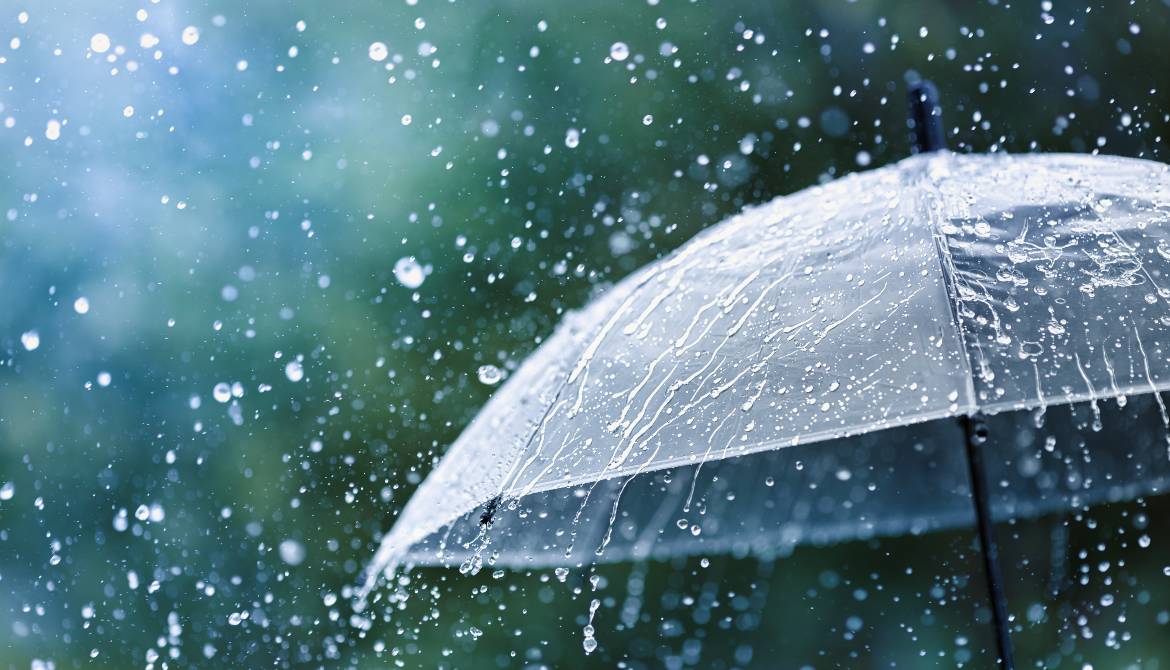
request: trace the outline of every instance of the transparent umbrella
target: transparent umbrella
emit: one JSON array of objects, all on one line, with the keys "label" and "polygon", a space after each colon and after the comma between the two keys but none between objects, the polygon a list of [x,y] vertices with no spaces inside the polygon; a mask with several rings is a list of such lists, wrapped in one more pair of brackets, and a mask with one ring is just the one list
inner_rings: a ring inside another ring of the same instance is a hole
[{"label": "transparent umbrella", "polygon": [[[926,86],[913,95],[920,154],[891,166],[848,177],[752,208],[704,232],[674,253],[634,274],[573,315],[510,377],[419,488],[368,566],[363,598],[382,574],[412,564],[544,566],[717,552],[776,556],[796,546],[978,523],[992,591],[997,588],[992,515],[1026,515],[1160,491],[1170,473],[1165,436],[1168,413],[1159,392],[1170,383],[1170,171],[1159,163],[1094,155],[960,155],[941,150],[937,109]],[[1077,438],[1091,454],[1057,477],[1038,477],[1025,466],[997,479],[995,504],[988,500],[980,450],[990,437],[1016,449]],[[1002,596],[993,593],[995,623],[1003,628]]]}]

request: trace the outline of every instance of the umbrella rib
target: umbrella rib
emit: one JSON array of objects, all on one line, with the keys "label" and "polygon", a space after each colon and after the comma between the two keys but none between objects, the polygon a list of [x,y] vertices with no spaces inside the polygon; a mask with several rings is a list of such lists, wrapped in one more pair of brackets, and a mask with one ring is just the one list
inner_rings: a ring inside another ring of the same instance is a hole
[{"label": "umbrella rib", "polygon": [[[963,432],[965,453],[968,466],[972,501],[976,514],[977,530],[996,642],[997,664],[1007,670],[1015,669],[1008,619],[1005,594],[993,524],[983,453],[987,440],[987,429],[974,406],[977,398],[974,383],[974,371],[966,345],[966,339],[959,307],[958,275],[944,237],[939,229],[937,217],[942,217],[940,202],[940,208],[925,207],[941,268],[943,281],[948,293],[951,321],[955,328],[964,368],[968,397],[967,408],[959,420]],[[922,191],[928,199],[942,197],[930,179],[922,177],[929,190]]]}]

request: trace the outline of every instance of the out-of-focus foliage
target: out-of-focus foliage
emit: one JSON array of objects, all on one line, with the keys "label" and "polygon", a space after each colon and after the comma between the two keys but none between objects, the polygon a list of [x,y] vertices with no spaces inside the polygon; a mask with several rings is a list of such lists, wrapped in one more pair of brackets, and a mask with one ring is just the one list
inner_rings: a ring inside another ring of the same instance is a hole
[{"label": "out-of-focus foliage", "polygon": [[[479,380],[482,365],[511,371],[551,330],[564,311],[744,205],[906,156],[905,81],[925,75],[942,90],[950,145],[957,151],[1098,151],[1163,160],[1170,115],[1167,3],[829,2],[234,2],[46,0],[0,6],[0,633],[1,667],[488,667],[553,666],[706,667],[851,666],[861,657],[906,667],[984,660],[991,641],[980,627],[978,562],[969,532],[804,550],[775,564],[713,556],[708,563],[604,567],[595,655],[585,657],[580,638],[596,585],[543,572],[466,577],[434,571],[407,576],[427,583],[433,598],[414,598],[395,621],[352,621],[346,592],[407,497],[495,388]],[[1061,667],[1153,667],[1166,639],[1125,635],[1113,633],[1024,636],[1025,657]],[[1071,534],[1091,553],[1116,526],[1076,519]],[[1142,583],[1140,599],[1165,603],[1170,585]],[[1152,501],[1139,514],[1166,519],[1165,501]],[[1157,557],[1125,544],[1131,566]],[[629,624],[620,619],[631,593],[640,601]],[[1138,512],[1123,506],[1102,513],[1128,519]],[[883,589],[919,598],[882,599]]]}]

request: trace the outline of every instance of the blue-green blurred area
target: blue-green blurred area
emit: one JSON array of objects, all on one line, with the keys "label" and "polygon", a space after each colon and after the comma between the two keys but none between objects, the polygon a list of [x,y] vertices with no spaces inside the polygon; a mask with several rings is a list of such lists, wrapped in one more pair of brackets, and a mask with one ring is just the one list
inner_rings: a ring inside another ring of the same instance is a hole
[{"label": "blue-green blurred area", "polygon": [[[262,2],[2,0],[0,15],[0,668],[345,667],[991,667],[994,659],[973,534],[964,531],[800,550],[775,562],[716,556],[697,561],[610,566],[585,574],[417,571],[401,578],[415,596],[368,620],[352,614],[349,588],[410,494],[495,388],[476,375],[483,365],[510,372],[547,336],[565,311],[743,206],[906,156],[905,83],[928,76],[941,88],[950,145],[957,151],[1096,151],[1164,160],[1170,108],[1168,3],[962,2],[476,2],[436,0]],[[1046,604],[1047,592],[1029,594],[1016,605],[1025,659],[1049,667],[1167,668],[1169,576],[1164,576],[1153,549],[1124,541],[1129,561],[1163,580],[1146,584],[1140,626],[1114,607],[1093,621]],[[1037,520],[1034,530],[1073,527],[1068,553],[1092,572],[1105,559],[1087,558],[1135,516],[1167,519],[1167,504],[1156,500],[1115,506],[1092,518]],[[586,656],[580,639],[595,597],[598,650]]]}]

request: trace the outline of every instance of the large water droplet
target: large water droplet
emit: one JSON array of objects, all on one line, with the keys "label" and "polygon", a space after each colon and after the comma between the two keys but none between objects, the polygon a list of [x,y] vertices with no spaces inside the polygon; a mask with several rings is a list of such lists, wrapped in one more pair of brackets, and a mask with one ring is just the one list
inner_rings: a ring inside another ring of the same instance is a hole
[{"label": "large water droplet", "polygon": [[398,282],[403,286],[410,289],[415,289],[422,285],[425,279],[425,272],[423,268],[413,256],[407,256],[399,259],[395,264],[393,271]]},{"label": "large water droplet", "polygon": [[500,382],[503,376],[502,371],[496,366],[488,364],[479,367],[477,371],[477,376],[480,382],[487,385],[494,385]]}]

